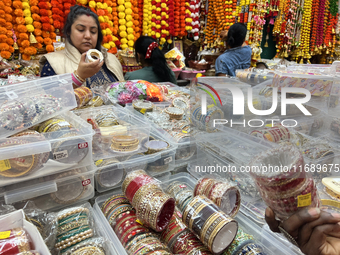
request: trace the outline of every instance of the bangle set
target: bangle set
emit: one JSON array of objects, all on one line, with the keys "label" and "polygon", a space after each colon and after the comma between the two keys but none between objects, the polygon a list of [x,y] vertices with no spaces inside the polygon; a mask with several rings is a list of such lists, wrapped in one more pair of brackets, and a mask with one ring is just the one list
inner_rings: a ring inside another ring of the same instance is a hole
[{"label": "bangle set", "polygon": [[113,137],[112,136],[111,145],[111,150],[112,150],[116,152],[130,152],[138,150],[139,146],[139,138],[131,135],[117,135]]},{"label": "bangle set", "polygon": [[[114,215],[114,219],[110,223],[111,227],[115,232],[118,238],[128,253],[137,255],[142,254],[170,254],[168,248],[159,240],[157,236],[146,227],[140,224],[140,220],[132,206],[128,202],[127,198],[122,195],[115,195],[104,202],[101,208],[106,218],[113,217],[109,215]],[[119,208],[127,207],[129,205],[130,209],[121,212]],[[150,253],[155,251],[159,251],[159,253]]]},{"label": "bangle set", "polygon": [[67,212],[63,212],[58,215],[57,240],[55,246],[56,249],[62,253],[67,251],[78,244],[90,238],[94,235],[94,232],[90,225],[89,213],[89,209],[81,207],[76,208],[72,208],[65,211]]},{"label": "bangle set", "polygon": [[189,103],[187,99],[183,97],[177,97],[172,100],[172,104],[174,107],[182,109],[184,111],[186,111],[189,107]]},{"label": "bangle set", "polygon": [[76,70],[72,73],[72,78],[73,84],[74,84],[78,87],[82,86],[82,85],[85,81],[85,79],[81,78],[78,74]]},{"label": "bangle set", "polygon": [[10,232],[8,237],[1,239],[0,240],[1,254],[19,254],[23,252],[28,252],[31,250],[33,250],[32,246],[32,242],[31,238],[27,232],[27,231],[22,228],[15,228],[7,231]]},{"label": "bangle set", "polygon": [[132,105],[134,109],[142,113],[143,115],[146,112],[152,112],[154,107],[154,104],[152,102],[144,100],[137,100],[133,101]]},{"label": "bangle set", "polygon": [[22,98],[20,103],[16,100],[6,101],[0,106],[0,127],[5,129],[9,131],[19,131],[23,129],[28,128],[38,123],[42,119],[48,116],[53,114],[58,111],[62,108],[61,104],[62,100],[61,98],[57,98],[51,95],[44,94],[32,97]]},{"label": "bangle set", "polygon": [[250,135],[258,137],[271,142],[277,143],[281,141],[288,141],[291,139],[291,135],[289,130],[285,127],[279,124],[278,125],[274,125],[273,127],[266,128],[262,130],[255,130],[250,133]]},{"label": "bangle set", "polygon": [[184,183],[180,183],[182,182],[175,181],[167,187],[166,191],[169,195],[175,199],[177,207],[179,208],[181,212],[183,212],[185,208],[192,199],[193,197],[193,191]]},{"label": "bangle set", "polygon": [[103,112],[105,113],[101,113],[96,116],[95,119],[99,126],[100,127],[109,127],[117,125],[119,125],[118,118],[113,112]]},{"label": "bangle set", "polygon": [[[300,151],[294,146],[287,144],[283,144],[282,146],[270,150],[262,154],[255,159],[249,166],[269,165],[276,166],[280,165],[288,168],[284,170],[262,172],[260,171],[251,173],[259,190],[261,196],[267,205],[273,209],[278,218],[283,220],[289,217],[298,210],[306,206],[319,206],[320,202],[317,194],[317,190],[313,179],[308,178],[303,168],[304,164],[304,160]],[[306,198],[306,201],[301,202],[298,200],[305,196],[310,196],[310,199]]]},{"label": "bangle set", "polygon": [[[56,181],[58,185],[58,191],[50,194],[50,196],[54,202],[59,203],[57,204],[65,205],[74,203],[83,198],[87,191],[91,188],[91,184],[83,186],[83,181],[89,179],[85,176],[81,175],[82,171],[79,169],[73,169],[75,170],[68,171],[60,174],[56,176],[46,177],[46,180],[50,179]],[[66,184],[58,180],[60,179],[64,180],[67,178]]]},{"label": "bangle set", "polygon": [[170,116],[170,120],[179,120],[183,119],[184,111],[183,109],[174,107],[169,107],[165,109],[165,113],[166,113]]},{"label": "bangle set", "polygon": [[238,227],[238,223],[222,211],[210,200],[204,196],[201,195],[194,197],[185,209],[183,215],[183,221],[189,229],[199,237],[203,244],[207,246],[212,253],[221,253],[226,250],[228,246],[232,243],[237,233]]},{"label": "bangle set", "polygon": [[[45,152],[47,153],[43,153],[13,158],[5,160],[8,169],[4,171],[0,171],[0,176],[11,178],[20,177],[31,173],[39,169],[48,161],[49,157],[49,152]],[[27,130],[14,135],[4,143],[0,144],[0,148],[16,146],[23,144],[28,144],[33,141],[41,141],[45,140],[44,136],[35,131],[31,130]]]},{"label": "bangle set", "polygon": [[211,255],[209,249],[205,247],[202,243],[192,232],[187,229],[188,230],[184,231],[178,235],[177,236],[172,243],[168,244],[168,245],[173,253],[174,254],[188,254],[193,255],[197,254],[204,255]]},{"label": "bangle set", "polygon": [[167,149],[171,146],[170,145],[168,142],[161,140],[151,140],[145,143],[145,147],[147,148],[147,152],[144,153],[146,154],[151,154],[156,153]]},{"label": "bangle set", "polygon": [[214,122],[213,124],[214,119],[222,119],[224,118],[224,114],[221,109],[215,106],[209,109],[205,115],[202,114],[201,109],[202,111],[201,106],[200,106],[193,110],[191,117],[192,115],[192,120],[194,123],[198,128],[198,129],[203,130],[209,132],[213,132],[217,129],[214,126]]},{"label": "bangle set", "polygon": [[128,199],[136,210],[138,219],[146,226],[151,228],[157,232],[162,231],[168,224],[174,211],[175,207],[175,200],[168,195],[163,192],[160,187],[156,182],[156,180],[149,176],[145,171],[141,170],[137,170],[132,172],[128,174],[122,185],[122,190]]},{"label": "bangle set", "polygon": [[194,192],[194,196],[200,195],[204,195],[211,200],[218,206],[227,214],[231,217],[235,216],[239,210],[241,203],[241,196],[238,188],[231,184],[226,182],[223,182],[208,178],[204,178],[197,182]]},{"label": "bangle set", "polygon": [[74,92],[77,104],[77,108],[85,105],[93,98],[93,94],[91,90],[89,88],[85,87],[80,87],[75,89],[74,88]]},{"label": "bangle set", "polygon": [[[224,253],[223,255],[236,255],[241,253],[242,254],[243,247],[249,244],[254,243],[254,237],[250,235],[245,233],[240,227],[235,238],[231,244]],[[259,253],[254,253],[257,254]]]}]

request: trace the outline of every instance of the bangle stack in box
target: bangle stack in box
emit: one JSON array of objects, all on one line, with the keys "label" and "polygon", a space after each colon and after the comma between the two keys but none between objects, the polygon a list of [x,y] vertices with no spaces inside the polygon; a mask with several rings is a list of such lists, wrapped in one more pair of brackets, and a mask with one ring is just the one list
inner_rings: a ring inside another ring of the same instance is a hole
[{"label": "bangle stack in box", "polygon": [[314,181],[304,170],[304,160],[300,151],[294,146],[290,144],[285,144],[277,148],[274,148],[262,153],[251,162],[250,166],[253,170],[251,173],[260,192],[261,196],[267,205],[273,209],[278,217],[283,220],[289,217],[301,208],[308,206],[318,207],[320,203]]},{"label": "bangle stack in box", "polygon": [[204,195],[213,201],[216,205],[220,207],[222,211],[223,211],[231,217],[234,217],[237,213],[240,207],[241,203],[241,196],[239,191],[237,187],[229,183],[215,180],[210,178],[203,178],[198,181],[194,190],[194,196],[200,195]]},{"label": "bangle stack in box", "polygon": [[122,189],[124,193],[135,209],[136,209],[137,217],[144,225],[151,228],[157,232],[162,231],[167,226],[174,211],[175,207],[175,200],[168,195],[164,193],[156,181],[156,180],[149,176],[145,171],[141,170],[137,170],[132,172],[127,175],[122,185]]}]

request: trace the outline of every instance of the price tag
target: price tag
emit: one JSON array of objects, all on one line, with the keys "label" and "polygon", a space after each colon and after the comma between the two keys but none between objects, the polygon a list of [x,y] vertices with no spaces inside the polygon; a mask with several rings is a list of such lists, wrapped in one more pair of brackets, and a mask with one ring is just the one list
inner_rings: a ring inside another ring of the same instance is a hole
[{"label": "price tag", "polygon": [[207,108],[209,109],[215,106],[214,104],[210,104],[212,105],[208,105]]},{"label": "price tag", "polygon": [[182,188],[186,188],[188,186],[184,185],[181,185],[178,187]]},{"label": "price tag", "polygon": [[186,134],[188,132],[184,130],[181,130],[183,131],[181,132]]},{"label": "price tag", "polygon": [[56,36],[56,40],[57,42],[61,42],[61,36]]},{"label": "price tag", "polygon": [[262,78],[265,80],[268,78],[265,76]]},{"label": "price tag", "polygon": [[182,216],[181,212],[177,211],[176,212],[178,217],[181,218],[182,218]]},{"label": "price tag", "polygon": [[82,143],[79,143],[78,145],[78,149],[81,149],[88,148],[88,143],[86,142]]},{"label": "price tag", "polygon": [[172,160],[172,156],[169,157],[164,159],[164,163],[165,165],[170,163],[171,161],[172,163],[173,158]]},{"label": "price tag", "polygon": [[297,197],[298,201],[298,207],[303,207],[311,205],[312,202],[311,197],[311,193],[309,193],[305,195],[300,195]]},{"label": "price tag", "polygon": [[135,221],[141,225],[143,225],[143,223],[138,219]]},{"label": "price tag", "polygon": [[96,166],[100,165],[103,161],[101,158],[99,161],[98,159],[95,163]]},{"label": "price tag", "polygon": [[91,183],[91,179],[87,179],[87,180],[82,181],[82,185],[85,186],[92,184]]},{"label": "price tag", "polygon": [[266,124],[266,127],[273,127],[273,125],[271,124]]},{"label": "price tag", "polygon": [[66,158],[68,158],[68,151],[66,150],[62,151],[61,151],[53,153],[53,156],[54,160],[60,160]]},{"label": "price tag", "polygon": [[10,237],[11,231],[2,231],[4,232],[0,232],[0,239],[6,239]]},{"label": "price tag", "polygon": [[143,114],[145,114],[146,110],[146,108],[145,110],[144,108],[139,111]]},{"label": "price tag", "polygon": [[1,160],[0,163],[0,172],[7,171],[5,170],[11,169],[11,165],[9,161],[10,160]]}]

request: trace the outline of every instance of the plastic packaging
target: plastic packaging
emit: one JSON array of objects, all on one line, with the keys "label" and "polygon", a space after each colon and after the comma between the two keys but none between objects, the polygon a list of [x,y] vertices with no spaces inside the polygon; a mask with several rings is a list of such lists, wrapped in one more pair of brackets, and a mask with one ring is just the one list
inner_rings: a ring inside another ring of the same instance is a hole
[{"label": "plastic packaging", "polygon": [[87,205],[77,207],[69,208],[59,212],[57,216],[58,222],[57,237],[55,247],[57,251],[60,251],[60,253],[64,253],[68,251],[73,247],[77,245],[86,240],[90,239],[95,233],[93,227],[93,217],[91,212]]},{"label": "plastic packaging", "polygon": [[175,208],[175,200],[168,195],[163,192],[156,180],[149,176],[145,171],[141,170],[137,170],[132,172],[128,174],[122,185],[122,189],[124,193],[133,206],[136,210],[138,219],[146,226],[151,228],[157,232],[162,231],[168,225]]},{"label": "plastic packaging", "polygon": [[268,206],[274,210],[278,218],[284,220],[303,207],[310,206],[318,207],[320,203],[317,193],[317,190],[313,179],[309,178],[304,169],[304,160],[300,151],[294,146],[287,144],[283,144],[282,146],[266,151],[255,157],[249,165],[252,170],[251,174],[253,177],[259,189],[261,196]]},{"label": "plastic packaging", "polygon": [[90,238],[92,239],[88,239],[74,246],[64,253],[64,255],[81,255],[94,254],[103,255],[107,254],[105,248],[105,240],[102,238]]},{"label": "plastic packaging", "polygon": [[0,239],[0,253],[1,255],[12,254],[18,254],[18,253],[32,250],[35,248],[33,243],[29,235],[25,229],[21,228],[18,228],[14,229],[10,229],[1,232],[3,238]]},{"label": "plastic packaging", "polygon": [[39,252],[35,250],[30,250],[32,251],[26,251],[18,253],[17,255],[40,255],[40,253]]},{"label": "plastic packaging", "polygon": [[222,211],[210,200],[204,196],[200,196],[193,197],[193,199],[188,205],[185,209],[183,213],[183,221],[191,231],[197,235],[200,239],[209,249],[213,253],[219,254],[226,250],[228,246],[232,243],[237,233],[238,227],[238,223]]},{"label": "plastic packaging", "polygon": [[159,102],[163,101],[163,97],[161,92],[158,86],[152,83],[142,80],[136,81],[138,82],[133,81],[117,82],[113,83],[106,88],[106,94],[113,104],[119,104],[123,106],[128,103],[132,103],[136,99],[144,99],[155,102]]},{"label": "plastic packaging", "polygon": [[216,205],[220,207],[222,211],[229,215],[230,217],[234,217],[238,213],[241,203],[241,196],[239,191],[237,187],[231,183],[219,181],[214,179],[208,178],[203,178],[198,181],[194,190],[194,196],[200,195],[204,195],[213,201]]},{"label": "plastic packaging", "polygon": [[76,105],[72,84],[72,79],[70,74],[63,74],[25,82],[17,84],[0,87],[0,138],[7,137],[30,127],[47,119],[60,114],[63,112],[73,109]]},{"label": "plastic packaging", "polygon": [[175,199],[177,207],[179,208],[181,212],[183,212],[185,208],[192,199],[193,197],[193,190],[190,188],[184,183],[176,181],[174,181],[167,187],[166,191],[169,195]]}]

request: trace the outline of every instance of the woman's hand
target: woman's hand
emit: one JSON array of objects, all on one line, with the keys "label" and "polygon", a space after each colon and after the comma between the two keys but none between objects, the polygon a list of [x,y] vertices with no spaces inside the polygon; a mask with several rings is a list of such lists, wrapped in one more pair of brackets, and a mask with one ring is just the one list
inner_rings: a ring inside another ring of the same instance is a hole
[{"label": "woman's hand", "polygon": [[86,57],[86,52],[81,55],[81,59],[79,65],[78,64],[77,74],[83,79],[85,79],[91,77],[96,74],[100,70],[104,63],[104,61],[99,62],[101,61],[99,59],[95,61],[90,63],[86,63],[85,61]]},{"label": "woman's hand", "polygon": [[288,219],[280,223],[280,222],[276,220],[274,212],[268,207],[265,214],[266,221],[272,231],[279,232],[279,225],[296,240],[302,252],[308,255],[336,255],[340,254],[340,214],[321,211],[317,208],[306,208],[297,212]]}]

